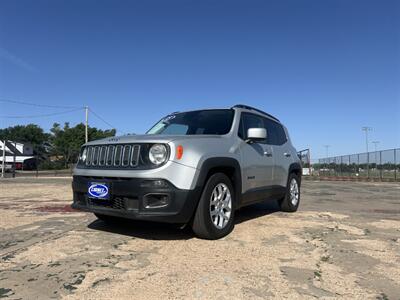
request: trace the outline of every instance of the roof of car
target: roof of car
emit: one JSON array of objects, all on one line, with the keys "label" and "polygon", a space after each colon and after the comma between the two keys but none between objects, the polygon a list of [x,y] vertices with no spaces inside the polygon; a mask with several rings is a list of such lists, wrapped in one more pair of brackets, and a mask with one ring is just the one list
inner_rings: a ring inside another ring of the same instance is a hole
[{"label": "roof of car", "polygon": [[265,112],[256,108],[246,105],[240,104],[238,104],[232,107],[233,108],[237,108],[244,109],[252,111],[256,111],[257,112],[265,115],[274,120],[278,122],[280,122],[279,119],[273,116],[272,115]]},{"label": "roof of car", "polygon": [[[247,105],[242,104],[239,104],[232,106],[230,109],[233,109],[235,109],[234,108],[247,110],[257,112],[266,116],[270,118],[279,123],[281,123],[279,119],[272,115],[261,110]],[[183,113],[194,112],[198,111],[217,110],[230,110],[228,109],[230,108],[210,108],[208,109],[201,109],[189,111],[176,111],[172,113],[168,114],[171,115]]]}]

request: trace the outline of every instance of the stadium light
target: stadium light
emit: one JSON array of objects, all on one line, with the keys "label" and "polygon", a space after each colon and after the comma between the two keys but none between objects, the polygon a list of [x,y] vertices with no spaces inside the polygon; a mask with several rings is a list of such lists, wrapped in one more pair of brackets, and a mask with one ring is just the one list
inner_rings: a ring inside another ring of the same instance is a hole
[{"label": "stadium light", "polygon": [[367,154],[369,152],[368,147],[368,132],[371,131],[372,131],[372,127],[364,126],[363,128],[362,126],[362,131],[365,131],[366,141],[366,150]]},{"label": "stadium light", "polygon": [[328,163],[328,159],[329,155],[328,156],[329,152],[329,147],[330,149],[331,145],[324,145],[324,146],[326,149],[326,163]]}]

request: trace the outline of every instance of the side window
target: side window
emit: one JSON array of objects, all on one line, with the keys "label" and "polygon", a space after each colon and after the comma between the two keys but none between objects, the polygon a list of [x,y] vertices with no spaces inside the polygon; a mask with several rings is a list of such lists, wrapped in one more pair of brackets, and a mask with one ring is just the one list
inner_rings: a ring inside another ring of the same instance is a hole
[{"label": "side window", "polygon": [[242,113],[240,122],[239,126],[238,135],[241,139],[245,140],[247,137],[247,132],[249,128],[264,128],[264,122],[262,117],[253,114],[247,113]]},{"label": "side window", "polygon": [[265,127],[267,131],[267,140],[268,144],[277,145],[281,145],[285,143],[287,139],[286,136],[285,132],[282,126],[278,123],[269,119],[265,118],[264,120],[265,124]]},{"label": "side window", "polygon": [[278,141],[278,145],[282,145],[282,144],[286,143],[287,139],[287,137],[284,129],[281,124],[275,123],[276,124],[276,128]]},{"label": "side window", "polygon": [[277,133],[274,124],[277,124],[270,119],[264,118],[264,126],[267,131],[267,143],[271,145],[276,145],[277,143]]},{"label": "side window", "polygon": [[243,139],[244,141],[245,139],[244,127],[243,122],[243,114],[242,112],[239,125],[238,134],[239,138]]}]

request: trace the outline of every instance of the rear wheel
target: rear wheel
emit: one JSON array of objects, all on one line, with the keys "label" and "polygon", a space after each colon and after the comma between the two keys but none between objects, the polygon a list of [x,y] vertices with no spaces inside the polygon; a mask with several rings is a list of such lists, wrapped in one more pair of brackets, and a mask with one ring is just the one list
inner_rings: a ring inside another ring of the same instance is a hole
[{"label": "rear wheel", "polygon": [[282,211],[289,212],[293,212],[297,211],[300,201],[300,180],[298,176],[294,173],[290,173],[287,184],[286,193],[285,197],[279,200],[279,204]]},{"label": "rear wheel", "polygon": [[192,228],[194,232],[198,237],[206,239],[218,239],[228,234],[233,230],[234,224],[234,192],[232,184],[228,177],[222,173],[216,173],[209,178],[203,190],[192,224]]}]

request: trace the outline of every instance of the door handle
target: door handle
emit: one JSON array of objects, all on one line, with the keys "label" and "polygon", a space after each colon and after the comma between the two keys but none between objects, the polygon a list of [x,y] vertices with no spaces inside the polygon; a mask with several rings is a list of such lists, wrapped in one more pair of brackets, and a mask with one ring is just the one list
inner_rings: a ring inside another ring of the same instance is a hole
[{"label": "door handle", "polygon": [[264,156],[271,157],[272,157],[272,153],[267,151],[264,151],[263,155],[264,153]]},{"label": "door handle", "polygon": [[285,158],[286,157],[290,157],[292,155],[289,153],[284,153]]}]

